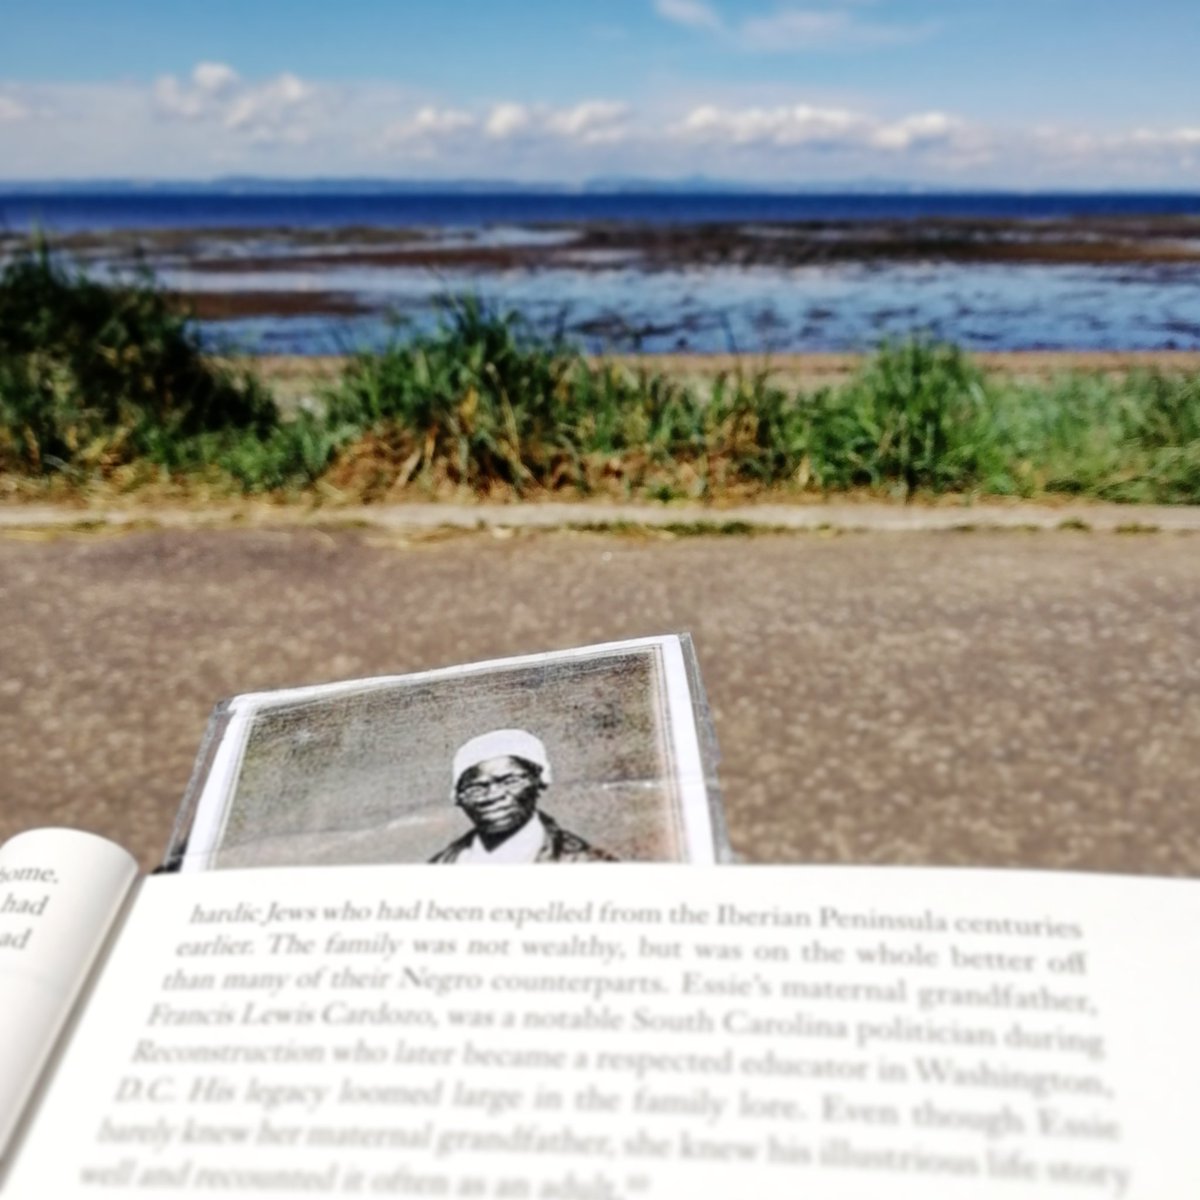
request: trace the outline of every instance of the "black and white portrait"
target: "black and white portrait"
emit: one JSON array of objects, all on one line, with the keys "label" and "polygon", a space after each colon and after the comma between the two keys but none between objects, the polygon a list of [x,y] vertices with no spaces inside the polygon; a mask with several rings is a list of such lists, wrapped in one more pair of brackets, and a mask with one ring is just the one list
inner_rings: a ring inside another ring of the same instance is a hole
[{"label": "black and white portrait", "polygon": [[577,835],[562,828],[550,815],[540,809],[539,799],[552,782],[552,768],[543,742],[523,729],[492,730],[468,741],[456,752],[452,769],[453,799],[471,823],[472,829],[434,856],[431,862],[444,864],[614,861],[614,856],[596,848]]},{"label": "black and white portrait", "polygon": [[238,696],[216,710],[168,861],[179,870],[279,865],[403,862],[452,865],[631,861],[713,861],[722,856],[720,825],[711,796],[712,766],[705,762],[688,640],[664,636],[398,676]]}]

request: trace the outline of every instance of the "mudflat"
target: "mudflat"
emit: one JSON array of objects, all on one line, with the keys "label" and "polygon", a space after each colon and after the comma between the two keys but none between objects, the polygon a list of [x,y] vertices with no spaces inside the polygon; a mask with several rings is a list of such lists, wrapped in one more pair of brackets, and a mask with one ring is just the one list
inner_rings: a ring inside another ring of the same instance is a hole
[{"label": "mudflat", "polygon": [[504,531],[430,535],[288,527],[257,530],[155,530],[111,535],[15,531],[0,538],[0,663],[1,838],[40,824],[71,824],[115,837],[151,867],[162,850],[212,703],[232,692],[393,672],[684,628],[696,639],[723,756],[721,771],[734,845],[747,860],[973,865],[1200,874],[1200,557],[1196,535],[1179,533],[1013,532],[798,534],[726,537]]},{"label": "mudflat", "polygon": [[[98,229],[59,234],[54,246],[83,267],[128,270],[150,267],[183,308],[215,327],[213,343],[305,352],[388,342],[396,315],[428,325],[444,295],[485,295],[500,311],[519,310],[545,338],[561,332],[590,349],[721,350],[731,347],[861,347],[920,331],[977,349],[1070,346],[1197,347],[1200,327],[1193,295],[1200,262],[1200,218],[1193,214],[1078,214],[1053,217],[915,216],[792,220],[581,220],[468,227],[274,226]],[[24,232],[0,230],[0,260],[23,244]]]},{"label": "mudflat", "polygon": [[[487,227],[271,226],[153,227],[80,231],[57,236],[56,245],[80,257],[146,254],[184,262],[193,271],[220,273],[347,265],[444,269],[467,268],[479,271],[563,267],[600,271],[619,263],[650,270],[679,265],[793,266],[813,263],[903,261],[1078,263],[1188,263],[1200,260],[1200,217],[1189,214],[1078,214],[1049,219],[1019,217],[933,216],[761,221],[733,220],[685,221],[573,220],[514,224],[503,237]],[[0,231],[0,252],[21,240],[23,233]]]}]

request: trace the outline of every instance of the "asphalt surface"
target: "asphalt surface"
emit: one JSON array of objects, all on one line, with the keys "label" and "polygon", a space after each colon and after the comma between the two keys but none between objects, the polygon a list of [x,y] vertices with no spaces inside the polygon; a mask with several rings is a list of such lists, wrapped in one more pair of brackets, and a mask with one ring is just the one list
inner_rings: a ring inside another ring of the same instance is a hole
[{"label": "asphalt surface", "polygon": [[234,692],[409,670],[663,631],[690,630],[695,637],[722,749],[721,773],[734,848],[748,860],[998,865],[1200,875],[1200,534],[1045,531],[794,533],[729,536],[490,530],[452,533],[292,527],[68,532],[44,528],[0,532],[0,838],[38,824],[72,824],[114,837],[152,867],[163,849],[209,711],[215,699]]}]

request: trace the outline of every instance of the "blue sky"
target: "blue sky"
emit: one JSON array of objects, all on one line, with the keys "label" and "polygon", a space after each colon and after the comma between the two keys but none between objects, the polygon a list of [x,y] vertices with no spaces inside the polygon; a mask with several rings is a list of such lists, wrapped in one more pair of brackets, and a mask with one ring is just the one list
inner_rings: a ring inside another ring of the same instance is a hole
[{"label": "blue sky", "polygon": [[698,173],[774,183],[885,178],[999,186],[1200,187],[1200,91],[1193,60],[1200,41],[1198,0],[641,0],[342,0],[209,0],[204,5],[122,0],[0,0],[0,178],[205,177],[232,172],[287,175],[356,174],[414,178],[478,176],[571,181],[611,173],[670,177]]}]

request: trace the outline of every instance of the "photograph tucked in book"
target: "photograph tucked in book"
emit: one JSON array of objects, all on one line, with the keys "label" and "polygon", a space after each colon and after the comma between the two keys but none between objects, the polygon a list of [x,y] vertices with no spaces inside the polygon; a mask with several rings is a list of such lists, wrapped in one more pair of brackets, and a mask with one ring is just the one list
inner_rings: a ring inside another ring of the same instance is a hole
[{"label": "photograph tucked in book", "polygon": [[[218,710],[171,844],[176,868],[139,879],[133,857],[106,839],[75,830],[31,830],[0,846],[0,1200],[169,1200],[183,1196],[473,1196],[533,1200],[672,1200],[754,1188],[763,1199],[1194,1200],[1200,1191],[1195,1115],[1200,1109],[1200,890],[1195,881],[974,869],[726,865],[704,698],[686,638],[655,638],[394,678],[241,697]],[[511,855],[527,862],[501,871],[442,869]]]},{"label": "photograph tucked in book", "polygon": [[217,706],[165,862],[180,871],[274,865],[431,862],[445,864],[611,861],[715,862],[730,857],[715,776],[715,746],[691,640],[672,634],[410,674],[238,696]]}]

